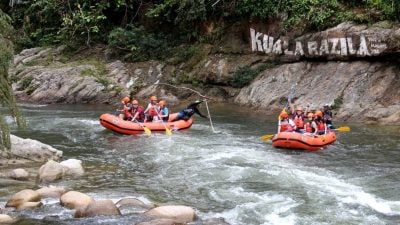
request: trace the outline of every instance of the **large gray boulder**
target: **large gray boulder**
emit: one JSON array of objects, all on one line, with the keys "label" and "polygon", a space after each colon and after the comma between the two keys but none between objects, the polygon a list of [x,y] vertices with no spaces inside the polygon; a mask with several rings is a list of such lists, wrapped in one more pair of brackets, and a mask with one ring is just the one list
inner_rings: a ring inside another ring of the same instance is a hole
[{"label": "large gray boulder", "polygon": [[36,140],[28,139],[21,138],[11,134],[10,136],[11,140],[11,148],[8,153],[4,151],[0,152],[0,165],[17,164],[24,164],[28,162],[46,162],[49,160],[59,160],[63,157],[63,152],[56,149],[49,145],[40,142]]}]

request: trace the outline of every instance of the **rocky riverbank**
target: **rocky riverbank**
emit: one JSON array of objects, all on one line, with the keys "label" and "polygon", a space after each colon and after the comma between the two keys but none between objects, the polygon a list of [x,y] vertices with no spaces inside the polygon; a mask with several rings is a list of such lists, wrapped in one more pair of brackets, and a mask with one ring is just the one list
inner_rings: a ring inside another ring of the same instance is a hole
[{"label": "rocky riverbank", "polygon": [[[294,104],[304,106],[309,103],[318,108],[325,104],[332,104],[335,108],[337,120],[378,124],[400,125],[400,70],[399,66],[400,46],[400,27],[383,23],[370,26],[345,23],[326,31],[310,34],[293,34],[284,36],[269,24],[250,24],[244,28],[235,30],[229,38],[225,37],[223,43],[219,46],[201,45],[197,55],[180,64],[173,64],[172,60],[164,62],[153,61],[133,63],[127,63],[107,58],[107,48],[100,46],[95,48],[74,53],[72,57],[65,57],[62,46],[57,48],[37,48],[25,50],[15,56],[14,65],[10,72],[14,90],[19,100],[40,103],[111,103],[118,102],[122,95],[131,95],[143,100],[154,94],[174,105],[184,99],[199,97],[186,89],[162,85],[166,83],[195,89],[217,101],[229,101],[263,111],[267,114],[277,113],[285,104],[290,87],[294,86],[296,91]],[[232,87],[233,79],[242,79],[249,74],[258,75],[251,83],[238,87]]]}]

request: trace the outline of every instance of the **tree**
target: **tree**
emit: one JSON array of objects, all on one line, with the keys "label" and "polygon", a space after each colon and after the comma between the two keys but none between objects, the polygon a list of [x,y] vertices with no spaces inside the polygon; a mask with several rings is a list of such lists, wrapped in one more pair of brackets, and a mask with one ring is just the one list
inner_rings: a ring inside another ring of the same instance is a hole
[{"label": "tree", "polygon": [[[18,127],[25,127],[26,123],[19,110],[16,105],[16,103],[10,84],[8,77],[8,71],[10,63],[13,57],[13,44],[12,40],[13,36],[13,28],[10,24],[11,20],[9,16],[0,9],[0,97],[1,95],[0,102],[1,106],[7,107],[17,123]],[[10,132],[9,127],[5,121],[4,116],[0,111],[0,152],[5,150],[8,154],[11,147],[10,136]]]}]

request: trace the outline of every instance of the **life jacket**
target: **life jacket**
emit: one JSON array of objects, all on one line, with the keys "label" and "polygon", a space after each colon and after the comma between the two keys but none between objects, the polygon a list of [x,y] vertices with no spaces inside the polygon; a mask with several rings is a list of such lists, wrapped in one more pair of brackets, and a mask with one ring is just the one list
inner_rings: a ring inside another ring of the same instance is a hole
[{"label": "life jacket", "polygon": [[166,114],[164,112],[164,110],[165,108],[161,109],[160,110],[160,115],[164,116],[164,115],[168,115],[167,116],[162,118],[165,122],[169,120],[170,111],[168,107],[167,109],[168,113]]},{"label": "life jacket", "polygon": [[148,114],[151,116],[157,116],[158,115],[157,111],[155,107],[156,107],[158,106],[154,105],[150,107],[148,111]]},{"label": "life jacket", "polygon": [[317,130],[320,131],[325,131],[326,127],[324,122],[322,121],[315,120],[317,121],[315,121],[317,125]]},{"label": "life jacket", "polygon": [[302,115],[298,116],[297,114],[293,116],[295,117],[294,118],[293,121],[298,129],[303,129],[304,127],[304,119]]},{"label": "life jacket", "polygon": [[306,124],[305,122],[304,128],[306,132],[310,133],[314,132],[312,127],[311,122],[307,122]]},{"label": "life jacket", "polygon": [[123,108],[124,118],[127,119],[128,119],[132,116],[131,111],[130,105],[126,104],[124,104]]},{"label": "life jacket", "polygon": [[288,120],[284,120],[280,121],[280,132],[291,132],[293,131],[293,127],[290,124]]},{"label": "life jacket", "polygon": [[144,110],[142,106],[138,106],[136,109],[132,107],[132,116],[134,116],[138,111],[139,113],[137,118],[136,118],[139,122],[144,121],[145,117]]}]

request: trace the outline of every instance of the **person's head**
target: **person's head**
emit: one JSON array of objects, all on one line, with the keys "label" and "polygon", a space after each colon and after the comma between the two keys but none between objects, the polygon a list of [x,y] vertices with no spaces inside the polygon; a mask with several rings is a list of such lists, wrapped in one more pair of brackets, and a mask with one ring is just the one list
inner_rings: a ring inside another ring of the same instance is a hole
[{"label": "person's head", "polygon": [[158,100],[156,96],[152,96],[150,97],[150,101],[152,104],[156,104]]},{"label": "person's head", "polygon": [[316,111],[314,115],[315,115],[315,118],[318,118],[316,119],[321,118],[323,117],[323,115],[322,111],[318,110],[319,111]]},{"label": "person's head", "polygon": [[307,117],[310,121],[311,120],[314,118],[314,114],[311,112],[310,111],[307,115]]},{"label": "person's head", "polygon": [[279,116],[281,119],[287,119],[288,117],[288,113],[284,111],[282,111]]},{"label": "person's head", "polygon": [[158,102],[160,103],[158,103],[161,108],[165,107],[166,103],[166,101],[162,100],[160,101]]},{"label": "person's head", "polygon": [[297,115],[301,115],[303,112],[303,110],[301,106],[298,106],[296,109],[296,113]]},{"label": "person's head", "polygon": [[137,108],[139,103],[135,98],[133,101],[132,99],[132,103],[131,101],[132,106],[136,108],[136,106]]},{"label": "person's head", "polygon": [[330,105],[328,104],[324,104],[323,109],[325,111],[331,110],[330,109]]},{"label": "person's head", "polygon": [[129,103],[130,99],[127,95],[126,97],[125,97],[120,101],[124,104],[125,104]]}]

